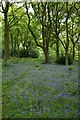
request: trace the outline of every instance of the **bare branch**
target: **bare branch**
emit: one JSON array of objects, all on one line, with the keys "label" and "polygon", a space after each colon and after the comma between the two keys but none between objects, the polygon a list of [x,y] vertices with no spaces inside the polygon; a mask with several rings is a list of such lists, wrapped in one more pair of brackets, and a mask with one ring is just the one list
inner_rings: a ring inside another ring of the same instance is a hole
[{"label": "bare branch", "polygon": [[3,4],[4,3],[0,3],[2,4],[2,9],[4,13],[5,11]]},{"label": "bare branch", "polygon": [[18,23],[18,22],[24,15],[23,13],[18,20],[14,23],[13,24],[11,23],[15,20],[13,18],[12,22],[9,24],[9,28],[10,28]]}]

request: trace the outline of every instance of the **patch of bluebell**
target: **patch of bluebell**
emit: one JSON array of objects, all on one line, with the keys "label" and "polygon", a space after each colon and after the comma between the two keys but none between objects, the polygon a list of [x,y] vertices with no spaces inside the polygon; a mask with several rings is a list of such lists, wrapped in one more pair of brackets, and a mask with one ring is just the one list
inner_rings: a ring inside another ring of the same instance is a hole
[{"label": "patch of bluebell", "polygon": [[[20,116],[25,118],[26,117],[42,117],[46,118],[47,117],[58,118],[62,117],[61,118],[65,117],[66,118],[75,117],[77,116],[78,104],[77,106],[78,100],[78,96],[75,92],[78,88],[78,67],[73,65],[72,68],[72,70],[70,71],[68,66],[53,64],[47,65],[43,64],[39,64],[37,68],[36,65],[36,61],[31,61],[16,63],[16,62],[14,63],[10,61],[10,66],[8,67],[3,67],[3,92],[6,90],[4,90],[7,85],[9,86],[8,94],[9,100],[10,105],[12,104],[14,106],[15,104],[15,118]],[[10,106],[8,106],[7,105],[7,109],[9,108],[10,110]],[[3,112],[3,116],[5,117],[6,116]],[[5,102],[4,106],[6,104]],[[7,115],[9,114],[7,113],[6,113]],[[11,88],[10,86],[11,84]]]}]

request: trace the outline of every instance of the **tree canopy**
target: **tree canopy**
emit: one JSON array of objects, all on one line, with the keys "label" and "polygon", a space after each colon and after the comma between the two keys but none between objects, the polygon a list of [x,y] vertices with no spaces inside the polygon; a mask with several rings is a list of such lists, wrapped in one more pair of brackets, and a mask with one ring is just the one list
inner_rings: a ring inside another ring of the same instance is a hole
[{"label": "tree canopy", "polygon": [[56,59],[59,59],[60,56],[65,56],[65,64],[68,65],[68,59],[69,55],[71,55],[74,61],[75,59],[75,55],[78,55],[78,42],[80,33],[79,20],[80,11],[78,2],[18,2],[20,3],[12,2],[4,2],[6,3],[1,2],[1,8],[0,12],[2,13],[3,17],[3,22],[2,20],[3,25],[2,26],[3,30],[2,34],[3,38],[3,55],[4,61],[8,62],[7,61],[10,56],[13,56],[20,57],[20,50],[23,49],[26,51],[27,55],[28,56],[29,56],[36,51],[40,50],[39,51],[39,54],[41,50],[43,51],[45,59],[45,63],[50,63],[50,57],[55,56],[56,56]]}]

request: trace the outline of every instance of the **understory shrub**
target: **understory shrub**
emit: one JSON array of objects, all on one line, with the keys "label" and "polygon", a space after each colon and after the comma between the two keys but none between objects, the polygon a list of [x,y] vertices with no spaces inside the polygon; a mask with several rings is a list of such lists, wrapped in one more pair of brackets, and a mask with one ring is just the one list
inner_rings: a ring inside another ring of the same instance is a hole
[{"label": "understory shrub", "polygon": [[[61,56],[57,59],[56,60],[55,62],[62,65],[62,64],[65,65],[65,56]],[[73,63],[73,60],[71,55],[68,56],[68,61],[69,65]]]},{"label": "understory shrub", "polygon": [[19,56],[21,58],[29,57],[29,51],[25,49],[25,51],[23,48],[21,51],[20,49]]},{"label": "understory shrub", "polygon": [[16,50],[12,50],[11,49],[10,54],[11,57],[16,56],[17,58],[18,54],[18,51]]},{"label": "understory shrub", "polygon": [[39,53],[37,51],[33,51],[30,53],[30,57],[33,58],[38,58],[39,57]]},{"label": "understory shrub", "polygon": [[15,52],[13,51],[12,50],[10,55],[11,57],[14,56],[21,58],[29,57],[34,58],[38,58],[39,57],[39,53],[38,52],[34,50],[35,51],[31,50],[30,51],[26,49],[21,49],[23,50],[19,50],[19,57],[18,55],[18,51],[16,50]]}]

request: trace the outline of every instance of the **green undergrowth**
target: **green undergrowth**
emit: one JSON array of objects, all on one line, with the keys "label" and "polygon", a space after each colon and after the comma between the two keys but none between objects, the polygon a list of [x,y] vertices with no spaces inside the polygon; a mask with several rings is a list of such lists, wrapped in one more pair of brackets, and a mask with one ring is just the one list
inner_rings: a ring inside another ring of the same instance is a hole
[{"label": "green undergrowth", "polygon": [[46,64],[42,64],[42,61],[44,60],[36,59],[25,59],[23,58],[19,59],[11,58],[8,62],[8,66],[3,66],[2,73],[3,71],[2,78],[3,79],[2,86],[3,89],[2,94],[3,97],[2,102],[3,107],[2,112],[3,118],[73,118],[73,119],[78,117],[78,67],[76,62],[69,66],[60,65],[54,64],[56,63]]}]

